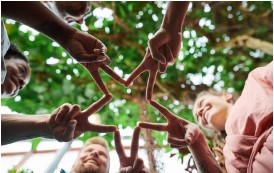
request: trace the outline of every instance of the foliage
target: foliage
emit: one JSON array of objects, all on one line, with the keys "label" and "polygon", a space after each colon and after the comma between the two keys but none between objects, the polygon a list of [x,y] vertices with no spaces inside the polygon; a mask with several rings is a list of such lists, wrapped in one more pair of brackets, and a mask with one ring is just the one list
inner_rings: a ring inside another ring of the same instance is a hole
[{"label": "foliage", "polygon": [[[214,2],[192,2],[191,7],[186,17],[183,30],[183,46],[181,54],[174,65],[169,67],[166,73],[160,74],[157,79],[159,83],[155,86],[154,95],[158,101],[179,116],[188,120],[194,121],[191,111],[194,98],[199,91],[210,88],[231,92],[240,93],[249,72],[256,67],[261,66],[271,61],[272,57],[258,49],[256,50],[245,47],[232,48],[228,46],[222,47],[223,44],[240,35],[248,35],[263,41],[273,43],[273,6],[271,1],[233,2]],[[50,113],[64,103],[79,104],[83,110],[103,96],[86,70],[67,55],[63,49],[41,34],[35,35],[29,30],[24,33],[24,26],[17,22],[12,23],[7,19],[5,23],[10,40],[18,46],[29,58],[32,71],[31,81],[24,90],[20,92],[18,96],[13,99],[2,99],[2,105],[7,105],[14,111],[27,114],[37,114]],[[107,54],[111,59],[111,68],[118,70],[124,78],[136,68],[143,58],[148,39],[155,33],[160,26],[163,16],[163,10],[166,6],[166,2],[145,2],[141,1],[135,2],[128,1],[122,2],[92,2],[94,15],[86,20],[88,32],[103,41],[108,48]],[[143,92],[146,84],[147,74],[141,76],[129,90],[114,82],[102,72],[103,79],[114,96],[112,101],[98,112],[103,124],[109,124],[134,127],[139,119],[140,113],[136,97]],[[156,111],[148,105],[148,116],[152,122],[167,122],[164,118]],[[95,11],[101,8],[110,9],[113,15],[103,18],[95,15]],[[153,133],[160,147],[165,139],[161,133]],[[90,132],[79,138],[84,141],[95,134]],[[60,62],[53,64],[48,64],[50,58],[56,58]],[[111,133],[106,139],[112,140]],[[80,29],[82,27],[74,26]]]}]

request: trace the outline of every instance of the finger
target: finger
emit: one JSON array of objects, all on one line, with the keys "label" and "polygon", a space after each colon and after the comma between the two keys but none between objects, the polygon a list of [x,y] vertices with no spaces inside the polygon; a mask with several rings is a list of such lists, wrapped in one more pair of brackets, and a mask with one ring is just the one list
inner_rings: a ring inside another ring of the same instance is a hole
[{"label": "finger", "polygon": [[146,99],[149,101],[153,100],[152,99],[153,91],[156,79],[158,72],[158,70],[151,70],[149,74],[149,77],[147,85],[146,94]]},{"label": "finger", "polygon": [[106,53],[107,52],[106,48],[100,48],[102,49],[96,48],[92,50],[95,52],[93,53],[99,54]]},{"label": "finger", "polygon": [[141,158],[137,158],[134,162],[133,167],[133,172],[137,172],[136,173],[143,169],[144,165],[143,160]]},{"label": "finger", "polygon": [[54,120],[55,118],[59,112],[61,108],[62,107],[58,107],[52,114],[51,116],[54,117]]},{"label": "finger", "polygon": [[130,75],[129,77],[125,82],[125,86],[127,87],[141,74],[147,69],[144,68],[144,64],[141,63]]},{"label": "finger", "polygon": [[64,118],[62,122],[66,124],[69,122],[67,121],[69,121],[79,114],[80,114],[80,109],[79,105],[72,105],[72,108],[71,106],[70,110]]},{"label": "finger", "polygon": [[188,146],[188,144],[186,140],[184,139],[180,139],[173,137],[169,135],[168,136],[168,142],[171,144],[183,147]]},{"label": "finger", "polygon": [[101,133],[106,133],[115,132],[117,130],[116,126],[112,125],[103,125],[90,123],[88,129],[85,131],[89,131]]},{"label": "finger", "polygon": [[109,57],[104,53],[102,55],[106,57],[106,59],[103,63],[106,65],[109,65],[111,61]]},{"label": "finger", "polygon": [[159,63],[159,69],[160,73],[164,73],[166,71],[168,64],[166,63],[167,64],[163,64]]},{"label": "finger", "polygon": [[116,73],[108,66],[107,65],[103,65],[102,64],[101,69],[105,72],[114,80],[119,83],[123,85],[125,84],[125,80],[122,78]]},{"label": "finger", "polygon": [[165,55],[167,62],[166,64],[170,63],[174,63],[175,59],[173,55],[169,45],[165,45],[164,47],[165,53]]},{"label": "finger", "polygon": [[183,148],[182,146],[173,144],[170,144],[171,149],[172,148],[174,148],[178,149]]},{"label": "finger", "polygon": [[167,131],[167,124],[154,123],[144,122],[140,122],[138,125],[139,127],[153,130],[160,131]]},{"label": "finger", "polygon": [[120,168],[118,173],[132,173],[133,169],[132,170],[132,166],[130,166],[126,167]]},{"label": "finger", "polygon": [[162,64],[165,64],[166,62],[166,60],[162,53],[160,53],[158,49],[159,49],[157,41],[153,41],[155,40],[153,38],[149,40],[148,46],[150,50],[150,52],[152,56],[152,58],[158,61]]},{"label": "finger", "polygon": [[95,47],[97,47],[94,49],[99,49],[104,53],[108,52],[107,51],[107,47],[98,39],[96,39]]},{"label": "finger", "polygon": [[74,134],[77,122],[76,120],[71,120],[67,125],[66,127],[63,135],[64,141],[68,142],[69,141],[73,140],[74,136]]},{"label": "finger", "polygon": [[198,129],[194,128],[196,129],[187,130],[186,133],[186,141],[188,144],[189,145],[190,145],[196,142],[197,140],[198,135],[199,137],[199,133]]},{"label": "finger", "polygon": [[106,86],[102,80],[101,76],[99,75],[98,71],[93,71],[95,72],[90,73],[93,78],[95,81],[97,85],[104,94],[108,94],[109,92]]},{"label": "finger", "polygon": [[81,113],[82,115],[80,116],[84,116],[88,117],[96,112],[106,105],[112,98],[112,94],[109,93],[102,98],[94,103]]},{"label": "finger", "polygon": [[136,126],[138,127],[135,127],[133,134],[131,145],[131,153],[130,151],[131,155],[130,156],[134,158],[136,158],[138,154],[139,143],[140,127]]},{"label": "finger", "polygon": [[69,111],[71,106],[70,104],[64,104],[59,108],[61,109],[57,112],[59,113],[57,114],[55,119],[57,123],[61,123],[64,118]]},{"label": "finger", "polygon": [[80,63],[86,63],[99,62],[104,61],[108,58],[104,57],[106,56],[94,54],[81,53],[80,55],[76,55],[73,57],[77,56],[76,60]]},{"label": "finger", "polygon": [[120,160],[121,160],[121,159],[126,157],[125,150],[124,152],[123,146],[121,140],[120,132],[118,131],[119,130],[115,131],[114,135],[114,139],[116,151]]},{"label": "finger", "polygon": [[158,110],[167,120],[172,120],[170,119],[174,118],[175,115],[172,113],[165,107],[161,105],[153,100],[149,102],[152,106]]}]

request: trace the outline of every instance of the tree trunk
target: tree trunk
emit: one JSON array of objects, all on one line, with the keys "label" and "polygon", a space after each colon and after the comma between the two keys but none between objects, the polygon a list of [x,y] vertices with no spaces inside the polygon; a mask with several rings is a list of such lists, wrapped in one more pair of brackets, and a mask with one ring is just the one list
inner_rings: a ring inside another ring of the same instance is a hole
[{"label": "tree trunk", "polygon": [[[142,130],[144,137],[145,144],[144,148],[146,149],[148,157],[149,163],[149,172],[152,173],[156,173],[158,172],[156,168],[157,168],[154,153],[153,155],[155,148],[158,148],[154,142],[155,140],[151,133],[153,131],[146,129],[142,129]],[[145,91],[142,91],[138,96],[138,101],[139,111],[140,109],[139,117],[140,121],[148,122],[150,121],[148,116],[147,113],[147,102],[145,98]]]}]

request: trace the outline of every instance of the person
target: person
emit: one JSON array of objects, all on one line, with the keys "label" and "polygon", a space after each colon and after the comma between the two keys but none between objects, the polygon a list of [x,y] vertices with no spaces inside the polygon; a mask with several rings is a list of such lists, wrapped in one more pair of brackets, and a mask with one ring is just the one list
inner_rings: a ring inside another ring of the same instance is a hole
[{"label": "person", "polygon": [[[2,16],[15,20],[31,27],[50,38],[56,42],[64,48],[68,53],[68,54],[74,58],[80,63],[96,62],[109,61],[109,58],[105,54],[107,49],[105,45],[99,40],[93,36],[89,34],[80,31],[70,26],[63,21],[53,13],[49,9],[39,2],[30,1],[26,2],[12,1],[5,1],[2,5]],[[2,74],[6,73],[1,71],[1,76],[3,78]],[[4,41],[2,36],[1,43]]]},{"label": "person", "polygon": [[[66,24],[39,2],[4,2],[2,10],[2,15],[9,18],[19,21],[30,26],[46,35],[64,47],[68,53],[81,63],[86,64],[93,62],[109,63],[109,59],[105,52],[106,52],[106,48],[104,44],[96,38],[88,34],[79,31]],[[107,130],[102,127],[92,125],[88,123],[87,118],[93,113],[103,107],[106,103],[110,101],[112,97],[111,93],[107,93],[100,100],[95,103],[94,108],[92,105],[84,112],[73,113],[69,112],[71,106],[66,105],[58,108],[57,110],[66,110],[65,114],[61,112],[61,116],[72,117],[75,115],[80,115],[84,114],[84,116],[77,116],[76,120],[67,121],[62,123],[54,121],[48,117],[39,116],[35,117],[27,116],[13,115],[9,118],[7,114],[2,115],[1,121],[2,125],[2,129],[5,133],[2,137],[2,144],[6,144],[20,140],[22,140],[40,136],[44,137],[55,138],[59,141],[70,141],[86,131],[92,130],[100,132],[100,130],[112,131],[117,127],[112,126]],[[4,67],[1,71],[1,82],[4,81],[6,72]],[[2,50],[5,40],[2,36],[1,42]],[[36,132],[30,132],[34,127],[38,129]],[[53,124],[58,124],[58,125],[46,128]],[[81,121],[82,126],[79,125]],[[2,29],[3,27],[3,21],[2,23]]]},{"label": "person", "polygon": [[7,98],[16,96],[20,90],[22,90],[28,83],[30,79],[30,69],[29,62],[25,55],[18,49],[16,45],[12,44],[11,44],[9,48],[4,57],[4,61],[6,68],[6,75],[5,79],[1,85],[1,97],[3,98]]},{"label": "person", "polygon": [[117,154],[118,154],[119,159],[120,163],[120,167],[118,173],[147,173],[148,171],[145,167],[143,161],[139,156],[138,158],[139,139],[140,131],[140,127],[136,126],[134,129],[130,151],[130,156],[127,156],[123,148],[123,146],[121,140],[120,132],[117,130],[115,131],[114,136],[114,140]]},{"label": "person", "polygon": [[102,133],[113,132],[116,130],[116,126],[112,125],[104,125],[92,123],[88,121],[89,116],[90,116],[102,108],[108,101],[112,99],[111,94],[105,96],[101,99],[91,105],[90,107],[83,111],[81,111],[79,105],[74,105],[66,103],[61,106],[54,111],[51,116],[47,115],[40,115],[32,116],[28,115],[10,114],[1,114],[1,145],[9,144],[17,141],[29,139],[37,137],[41,137],[55,139],[61,142],[65,142],[70,141],[78,137],[83,133],[89,131],[97,132]]},{"label": "person", "polygon": [[87,18],[91,13],[91,3],[88,1],[41,1],[42,3],[52,11],[59,17],[68,23],[70,23],[69,24],[74,22],[80,25],[84,22],[85,18]]},{"label": "person", "polygon": [[226,94],[220,95],[210,93],[206,93],[197,99],[193,110],[198,121],[201,126],[218,131],[226,130],[225,131],[227,135],[226,142],[223,151],[225,158],[225,164],[228,172],[237,172],[241,171],[254,172],[273,172],[273,136],[272,132],[273,126],[273,62],[268,64],[268,65],[254,69],[249,75],[241,95],[237,101],[233,105],[232,94]]},{"label": "person", "polygon": [[[225,165],[228,172],[272,172],[273,170],[273,84],[273,61],[264,67],[260,67],[253,70],[249,75],[241,95],[233,105],[232,94],[222,94],[217,95],[207,94],[197,99],[194,105],[193,111],[197,120],[201,126],[210,129],[220,131],[224,130],[227,134],[226,141],[223,152],[225,157]],[[151,100],[150,104],[169,120],[167,124],[156,124],[145,122],[141,122],[138,126],[145,128],[168,132],[168,141],[173,148],[180,148],[188,146],[192,154],[199,171],[200,172],[221,172],[220,168],[212,154],[209,147],[206,142],[205,137],[198,126],[171,113],[168,109]]]},{"label": "person", "polygon": [[[166,69],[168,64],[170,64],[174,63],[179,54],[180,48],[181,50],[182,35],[181,30],[182,32],[182,28],[187,10],[190,2],[186,1],[177,2],[175,1],[171,1],[167,3],[167,8],[160,28],[153,36],[148,42],[148,51],[151,55],[153,59],[157,60],[160,64],[159,67],[159,71],[163,73]],[[170,51],[161,51],[161,49],[164,45],[168,45],[170,47]]]},{"label": "person", "polygon": [[[110,160],[108,143],[107,142],[104,138],[100,137],[93,137],[88,140],[85,143],[80,152],[78,157],[75,162],[71,170],[72,173],[87,173],[85,172],[94,173],[107,173],[109,172],[110,164]],[[65,173],[65,171],[61,169],[61,173]]]}]

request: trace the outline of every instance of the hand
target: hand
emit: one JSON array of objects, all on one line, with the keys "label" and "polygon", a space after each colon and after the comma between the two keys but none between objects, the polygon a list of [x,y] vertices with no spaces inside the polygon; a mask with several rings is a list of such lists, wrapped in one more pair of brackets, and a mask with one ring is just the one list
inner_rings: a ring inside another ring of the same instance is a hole
[{"label": "hand", "polygon": [[[178,56],[181,48],[182,36],[181,32],[172,32],[164,28],[160,28],[149,41],[148,44],[149,49],[148,52],[151,53],[153,59],[154,59],[160,62],[162,64],[158,67],[160,72],[165,72],[168,64],[173,64]],[[164,51],[161,51],[160,48],[164,48]]]},{"label": "hand", "polygon": [[[100,89],[105,95],[109,94],[109,92],[101,77],[99,73],[99,69],[101,69],[105,72],[113,79],[117,82],[121,84],[123,84],[125,83],[124,79],[123,79],[108,66],[108,64],[111,62],[107,59],[101,62],[85,63],[81,63],[89,72],[92,77],[97,85]],[[107,55],[103,54],[103,55],[107,57]]]},{"label": "hand", "polygon": [[139,137],[140,131],[140,127],[135,127],[133,134],[132,140],[131,147],[130,157],[126,156],[123,146],[121,142],[121,138],[120,133],[119,131],[115,131],[114,138],[116,150],[117,153],[120,161],[120,168],[118,172],[121,173],[146,173],[145,166],[144,168],[143,160],[140,158],[138,158]]},{"label": "hand", "polygon": [[172,113],[166,108],[154,101],[151,101],[150,104],[155,108],[167,119],[168,123],[166,124],[160,124],[144,122],[139,123],[139,127],[155,130],[160,131],[167,131],[168,133],[168,143],[169,141],[171,147],[174,148],[180,148],[188,146],[193,144],[197,141],[198,137],[202,132],[201,131],[197,125],[192,123],[177,116]]},{"label": "hand", "polygon": [[104,54],[107,50],[106,46],[99,40],[93,36],[89,34],[76,30],[72,35],[70,38],[68,38],[60,43],[63,48],[74,58],[80,63],[91,62],[110,61],[108,57]]},{"label": "hand", "polygon": [[151,57],[151,55],[147,52],[143,60],[137,68],[131,73],[129,77],[124,83],[125,86],[127,87],[140,75],[146,71],[150,72],[149,73],[149,76],[146,89],[146,98],[148,101],[152,100],[152,98],[154,86],[158,72],[158,69],[159,63]]},{"label": "hand", "polygon": [[116,126],[110,125],[101,125],[97,124],[89,123],[88,118],[90,116],[96,112],[100,109],[112,98],[111,95],[107,95],[98,101],[92,104],[89,108],[84,111],[80,112],[80,107],[77,105],[65,104],[61,106],[55,111],[54,111],[52,115],[47,123],[52,133],[54,138],[60,142],[65,141],[65,142],[70,141],[78,137],[83,133],[89,131],[97,132],[102,133],[109,132],[113,132],[116,130]]}]

